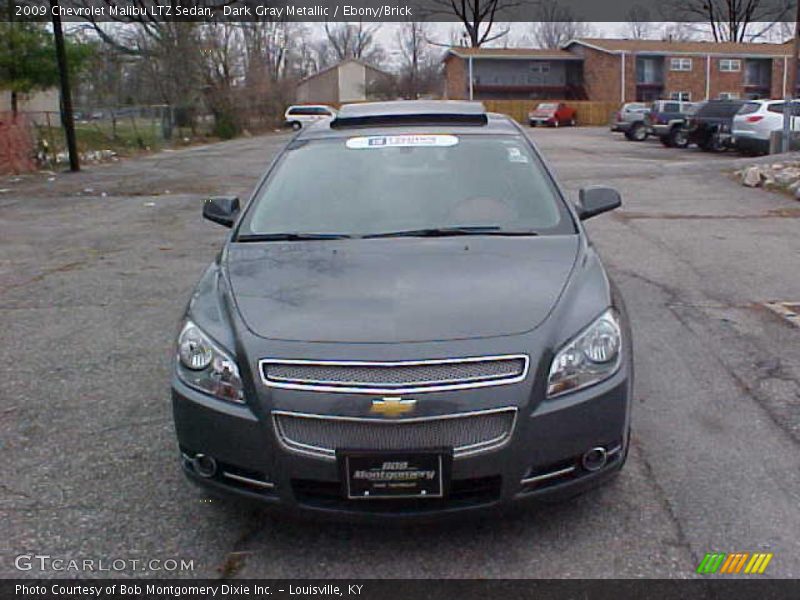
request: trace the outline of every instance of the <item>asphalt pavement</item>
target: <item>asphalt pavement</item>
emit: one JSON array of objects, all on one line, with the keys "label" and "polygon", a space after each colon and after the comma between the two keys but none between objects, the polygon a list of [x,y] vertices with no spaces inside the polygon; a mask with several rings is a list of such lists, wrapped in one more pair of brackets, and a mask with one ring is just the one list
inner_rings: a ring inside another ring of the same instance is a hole
[{"label": "asphalt pavement", "polygon": [[15,557],[30,554],[66,559],[192,561],[191,568],[154,572],[125,565],[121,576],[240,577],[677,577],[691,577],[706,552],[774,552],[766,576],[800,578],[800,329],[764,306],[769,301],[800,301],[800,203],[782,195],[741,187],[730,174],[748,159],[661,147],[658,142],[631,143],[603,128],[534,129],[530,133],[573,199],[581,186],[604,183],[623,193],[623,209],[588,222],[588,228],[626,299],[634,331],[636,371],[632,452],[624,472],[609,485],[561,505],[521,509],[508,515],[397,527],[304,521],[204,496],[179,472],[169,401],[169,378],[178,318],[199,275],[218,250],[227,230],[200,219],[202,197],[212,194],[247,194],[288,135],[255,137],[90,167],[80,174],[40,174],[0,180],[0,484],[0,577],[79,575],[75,572],[16,570]]}]

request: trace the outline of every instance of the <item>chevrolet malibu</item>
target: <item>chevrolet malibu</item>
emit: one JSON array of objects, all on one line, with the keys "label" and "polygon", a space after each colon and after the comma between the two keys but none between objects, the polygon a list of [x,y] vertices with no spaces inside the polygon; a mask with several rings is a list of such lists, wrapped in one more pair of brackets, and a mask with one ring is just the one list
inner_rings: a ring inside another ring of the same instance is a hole
[{"label": "chevrolet malibu", "polygon": [[599,484],[620,470],[627,456],[633,371],[631,337],[624,304],[588,238],[581,221],[621,205],[617,191],[598,185],[581,190],[575,203],[567,200],[534,145],[513,120],[486,112],[480,103],[415,101],[351,105],[296,135],[275,159],[246,204],[233,197],[212,197],[203,204],[204,217],[232,229],[226,243],[195,289],[180,325],[172,386],[172,401],[182,467],[189,479],[221,491],[292,509],[349,515],[378,514],[387,517],[439,514],[507,505],[522,499],[559,500]]}]

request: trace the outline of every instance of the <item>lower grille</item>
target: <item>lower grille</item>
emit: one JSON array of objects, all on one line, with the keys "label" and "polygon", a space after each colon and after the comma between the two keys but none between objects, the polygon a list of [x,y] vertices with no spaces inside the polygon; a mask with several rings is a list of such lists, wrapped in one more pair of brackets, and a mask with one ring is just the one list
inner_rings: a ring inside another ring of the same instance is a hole
[{"label": "lower grille", "polygon": [[487,451],[503,445],[511,437],[516,415],[516,408],[505,408],[490,411],[456,414],[439,417],[416,418],[391,421],[367,418],[330,417],[277,411],[273,413],[276,431],[280,439],[287,448],[296,452],[333,459],[337,449],[348,448],[356,449],[397,450],[452,448],[456,457]]}]

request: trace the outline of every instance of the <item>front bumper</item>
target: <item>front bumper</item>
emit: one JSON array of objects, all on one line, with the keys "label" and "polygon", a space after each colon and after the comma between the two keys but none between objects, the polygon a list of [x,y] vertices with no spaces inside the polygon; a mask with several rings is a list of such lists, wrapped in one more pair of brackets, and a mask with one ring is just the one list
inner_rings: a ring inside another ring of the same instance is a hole
[{"label": "front bumper", "polygon": [[671,130],[671,126],[662,124],[653,124],[648,127],[650,133],[655,136],[664,136],[669,134]]},{"label": "front bumper", "polygon": [[[375,501],[347,500],[343,493],[339,466],[336,461],[296,453],[281,443],[269,415],[260,417],[249,407],[222,402],[190,389],[178,380],[173,380],[172,400],[176,429],[184,471],[189,478],[200,484],[293,511],[321,514],[339,514],[349,516],[414,517],[502,507],[524,500],[558,500],[599,484],[619,470],[624,462],[627,452],[631,387],[628,367],[624,365],[613,377],[590,388],[537,404],[532,410],[522,403],[510,440],[502,447],[472,456],[457,457],[452,464],[450,493],[443,499],[386,500]],[[598,446],[610,452],[608,462],[599,470],[589,471],[580,463],[584,453]],[[191,460],[199,453],[214,457],[218,464],[217,472],[211,478],[199,476]]]},{"label": "front bumper", "polygon": [[530,116],[529,115],[528,120],[529,125],[533,126],[538,125],[552,125],[556,122],[556,118],[552,116],[547,117],[547,116],[534,117]]},{"label": "front bumper", "polygon": [[622,132],[624,133],[628,131],[632,128],[632,122],[612,122],[610,125],[610,130],[613,132]]}]

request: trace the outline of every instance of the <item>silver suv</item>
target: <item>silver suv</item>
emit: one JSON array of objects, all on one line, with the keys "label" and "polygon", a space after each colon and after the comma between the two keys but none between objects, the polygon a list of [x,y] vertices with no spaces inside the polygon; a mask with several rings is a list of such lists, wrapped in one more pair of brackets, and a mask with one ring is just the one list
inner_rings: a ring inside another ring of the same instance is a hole
[{"label": "silver suv", "polygon": [[612,114],[610,128],[612,132],[623,132],[627,139],[634,141],[644,141],[648,136],[648,130],[645,121],[646,116],[649,111],[648,104],[636,102],[634,103],[625,103],[619,110]]}]

